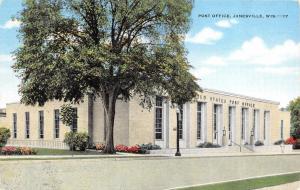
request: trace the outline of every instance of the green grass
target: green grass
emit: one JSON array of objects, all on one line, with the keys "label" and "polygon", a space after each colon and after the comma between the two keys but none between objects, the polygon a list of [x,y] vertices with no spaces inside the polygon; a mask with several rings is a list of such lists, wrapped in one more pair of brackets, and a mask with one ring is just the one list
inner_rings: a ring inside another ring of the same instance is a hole
[{"label": "green grass", "polygon": [[291,182],[300,181],[300,173],[293,173],[295,174],[290,174],[275,176],[259,178],[246,180],[243,180],[231,182],[222,183],[211,185],[200,186],[196,187],[184,188],[184,190],[249,190],[266,187],[274,186],[282,184],[291,183]]},{"label": "green grass", "polygon": [[98,155],[96,154],[100,155],[101,153],[94,151],[75,151],[65,150],[55,149],[39,148],[35,148],[33,149],[37,151],[37,155]]}]

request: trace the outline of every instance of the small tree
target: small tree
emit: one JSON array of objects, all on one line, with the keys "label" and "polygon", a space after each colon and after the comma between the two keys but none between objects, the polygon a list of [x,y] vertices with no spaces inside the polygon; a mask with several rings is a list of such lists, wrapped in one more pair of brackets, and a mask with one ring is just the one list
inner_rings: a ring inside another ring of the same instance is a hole
[{"label": "small tree", "polygon": [[293,136],[295,138],[300,138],[300,97],[299,97],[291,101],[290,102],[288,108],[289,112],[290,110],[291,118],[291,136]]},{"label": "small tree", "polygon": [[63,123],[64,124],[68,126],[72,126],[74,119],[78,118],[77,117],[76,111],[75,111],[74,107],[73,107],[69,104],[63,104],[65,105],[61,106],[61,113],[60,111],[61,120]]},{"label": "small tree", "polygon": [[10,131],[8,128],[0,128],[0,147],[2,147],[6,145],[7,141],[10,137],[11,136]]}]

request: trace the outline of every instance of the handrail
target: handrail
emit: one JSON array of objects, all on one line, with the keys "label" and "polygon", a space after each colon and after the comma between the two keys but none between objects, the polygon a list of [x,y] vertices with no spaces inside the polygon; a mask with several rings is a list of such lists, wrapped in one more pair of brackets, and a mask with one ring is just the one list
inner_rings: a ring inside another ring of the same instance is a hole
[{"label": "handrail", "polygon": [[230,142],[240,147],[240,152],[242,152],[242,147],[253,152],[254,152],[254,150],[250,148],[245,145],[242,145],[235,142],[231,140]]}]

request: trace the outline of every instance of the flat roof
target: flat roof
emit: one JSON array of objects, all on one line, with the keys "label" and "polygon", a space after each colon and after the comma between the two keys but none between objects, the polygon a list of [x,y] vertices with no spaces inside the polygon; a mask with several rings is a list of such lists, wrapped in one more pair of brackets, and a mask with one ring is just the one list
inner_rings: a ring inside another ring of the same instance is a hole
[{"label": "flat roof", "polygon": [[[248,96],[234,93],[228,92],[223,91],[214,89],[202,88],[203,90],[203,92],[208,92],[222,95],[234,97],[239,98],[255,101],[266,103],[274,104],[279,105],[280,103],[281,102],[270,100],[264,99]],[[14,104],[20,104],[20,102],[9,102],[11,103],[7,103],[7,105]],[[1,108],[0,111],[1,113]]]},{"label": "flat roof", "polygon": [[265,103],[269,103],[279,105],[280,103],[281,102],[269,100],[265,99],[257,98],[244,95],[242,95],[234,93],[227,92],[218,90],[212,89],[203,88],[203,92],[207,92],[214,93],[227,96],[235,97],[249,100],[261,102]]}]

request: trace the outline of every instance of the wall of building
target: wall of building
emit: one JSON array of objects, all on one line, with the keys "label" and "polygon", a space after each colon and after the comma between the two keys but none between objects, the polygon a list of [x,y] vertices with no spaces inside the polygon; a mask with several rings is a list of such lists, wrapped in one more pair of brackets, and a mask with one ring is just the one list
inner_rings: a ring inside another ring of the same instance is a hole
[{"label": "wall of building", "polygon": [[[284,140],[289,136],[289,112],[283,112],[278,110],[279,103],[271,101],[238,95],[212,90],[205,90],[199,94],[197,101],[188,103],[183,106],[183,139],[179,141],[182,148],[195,148],[199,143],[208,142],[222,144],[222,138],[223,130],[225,129],[227,140],[229,144],[228,115],[230,105],[235,108],[235,116],[232,137],[232,141],[237,144],[241,144],[250,143],[250,137],[253,126],[253,110],[259,110],[259,119],[258,126],[256,126],[255,139],[263,141],[265,145],[270,145],[281,138],[280,121],[284,120]],[[131,101],[125,102],[117,100],[114,133],[115,144],[132,145],[146,143],[152,143],[157,144],[164,148],[176,148],[176,127],[177,123],[176,112],[176,108],[168,102],[164,100],[163,107],[163,139],[159,140],[155,139],[155,105],[149,111],[140,106],[140,100],[135,96]],[[8,127],[13,131],[13,113],[17,113],[18,119],[18,140],[25,140],[25,112],[30,112],[30,140],[41,140],[39,137],[39,122],[38,111],[44,110],[45,135],[43,140],[49,140],[62,141],[66,132],[70,131],[70,127],[63,125],[60,121],[60,138],[54,139],[54,109],[59,109],[64,102],[55,101],[46,103],[44,107],[34,106],[27,106],[17,103],[8,104],[6,109],[7,115],[6,119],[3,119],[2,123],[6,122]],[[104,143],[104,112],[101,100],[98,98],[89,105],[87,97],[84,101],[76,106],[78,110],[78,131],[87,132],[91,135],[94,143]],[[204,134],[201,139],[197,139],[197,102],[205,103],[203,129]],[[221,113],[220,128],[216,131],[218,132],[217,139],[213,139],[213,108],[215,104],[221,106]],[[241,128],[242,118],[241,116],[242,108],[248,109],[248,120],[245,135],[245,140],[241,140]],[[266,139],[263,138],[264,114],[265,110],[270,113],[269,125],[266,129]],[[89,118],[89,113],[93,115]]]},{"label": "wall of building", "polygon": [[[279,115],[280,121],[279,120],[281,126],[281,119],[283,122],[283,139],[285,140],[290,137],[290,130],[291,126],[290,121],[291,115],[290,117],[290,112],[285,110],[281,110]],[[280,131],[280,127],[278,127],[279,129]]]},{"label": "wall of building", "polygon": [[[56,101],[50,101],[52,102],[47,102],[44,106],[40,107],[41,106],[25,106],[24,104],[16,103],[7,104],[7,109],[6,107],[7,115],[8,126],[13,133],[13,113],[17,113],[17,136],[16,140],[48,140],[63,141],[65,133],[70,131],[70,127],[65,125],[60,121],[60,126],[59,138],[55,138],[54,127],[54,109],[60,109],[64,102]],[[83,103],[72,105],[77,108],[78,118],[78,132],[87,132],[88,124],[88,110],[87,99],[85,99]],[[39,111],[44,111],[44,139],[40,139],[39,132]],[[29,112],[30,116],[30,138],[28,139],[25,138],[25,112]]]},{"label": "wall of building", "polygon": [[[288,112],[284,114],[278,110],[279,103],[277,102],[265,100],[227,93],[216,91],[206,90],[200,94],[198,100],[184,105],[183,112],[183,138],[180,142],[182,148],[192,148],[203,142],[211,142],[221,144],[223,131],[225,129],[228,144],[230,142],[228,129],[229,117],[228,119],[229,106],[233,106],[235,110],[234,129],[232,135],[232,140],[237,144],[241,144],[250,143],[251,132],[254,125],[254,110],[258,110],[258,118],[256,122],[256,128],[253,132],[255,136],[255,141],[260,140],[266,145],[270,145],[280,139],[280,117],[284,120],[285,126],[284,130],[285,138],[289,129],[289,121]],[[130,128],[142,131],[139,133],[134,133],[130,135],[130,142],[141,142],[145,143],[151,140],[150,136],[154,134],[155,109],[151,109],[150,112],[143,113],[142,108],[138,107],[138,103],[134,101],[129,105],[135,105],[130,108],[130,113],[134,112],[134,114],[130,114],[129,118],[130,122]],[[168,104],[167,106],[168,112],[163,118],[169,122],[164,123],[164,133],[166,133],[168,142],[161,143],[159,140],[152,140],[157,144],[166,146],[162,147],[176,148],[176,108]],[[202,139],[197,139],[197,102],[203,102],[205,104],[204,135]],[[218,131],[217,139],[213,139],[213,108],[215,104],[221,106],[222,113],[221,116],[221,125]],[[245,131],[245,139],[241,141],[242,108],[246,108],[248,111],[248,120]],[[269,112],[269,122],[266,123],[266,139],[264,139],[264,112]],[[147,133],[147,137],[143,137],[143,133]],[[134,139],[140,139],[135,141]]]},{"label": "wall of building", "polygon": [[[124,102],[120,100],[118,100],[116,106],[114,133],[114,141],[115,145],[120,144],[129,145],[129,140],[128,135],[129,131],[128,126],[129,104],[128,102]],[[100,98],[98,98],[94,101],[93,110],[93,141],[96,143],[103,143],[105,142],[104,137],[104,111],[102,102]]]}]

